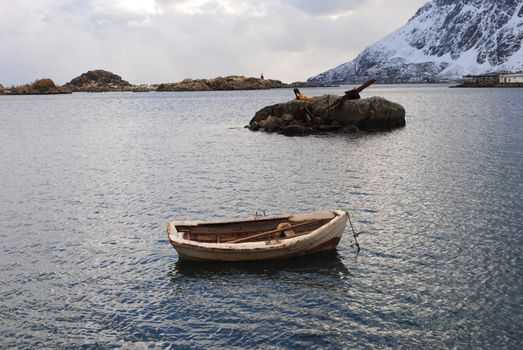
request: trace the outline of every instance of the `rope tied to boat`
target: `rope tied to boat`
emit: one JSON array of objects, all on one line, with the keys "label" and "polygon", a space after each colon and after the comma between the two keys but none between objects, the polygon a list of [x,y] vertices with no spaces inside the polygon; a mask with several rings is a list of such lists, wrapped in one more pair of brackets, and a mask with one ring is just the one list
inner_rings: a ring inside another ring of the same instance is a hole
[{"label": "rope tied to boat", "polygon": [[357,240],[357,235],[358,237],[359,233],[356,233],[353,226],[350,216],[349,212],[350,211],[346,210],[347,215],[350,226],[353,233],[354,241],[355,243],[350,246],[351,247],[357,247],[357,253],[361,252],[360,251],[360,246]]}]

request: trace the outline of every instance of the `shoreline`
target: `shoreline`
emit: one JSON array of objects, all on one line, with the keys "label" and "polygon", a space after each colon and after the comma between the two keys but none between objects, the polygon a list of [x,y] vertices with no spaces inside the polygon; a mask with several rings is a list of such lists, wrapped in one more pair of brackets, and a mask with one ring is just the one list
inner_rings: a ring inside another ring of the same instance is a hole
[{"label": "shoreline", "polygon": [[76,92],[165,92],[188,91],[224,91],[247,90],[263,90],[279,88],[335,87],[339,85],[326,84],[315,82],[301,82],[285,83],[279,80],[240,76],[236,75],[209,79],[197,79],[187,78],[181,81],[172,83],[150,84],[132,84],[122,78],[114,73],[102,70],[94,70],[81,74],[81,75],[62,85],[56,85],[50,78],[38,79],[31,83],[17,86],[5,87],[0,84],[0,95],[37,95],[60,94],[70,94]]},{"label": "shoreline", "polygon": [[450,86],[450,88],[521,88],[523,87],[523,83],[501,83],[499,84],[490,84],[486,85],[482,84],[461,84],[453,86]]}]

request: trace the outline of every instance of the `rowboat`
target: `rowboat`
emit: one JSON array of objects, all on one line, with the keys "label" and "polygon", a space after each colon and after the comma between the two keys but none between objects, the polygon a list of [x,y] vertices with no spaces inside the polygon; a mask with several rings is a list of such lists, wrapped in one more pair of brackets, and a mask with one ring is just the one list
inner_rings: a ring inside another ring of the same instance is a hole
[{"label": "rowboat", "polygon": [[169,241],[177,251],[181,260],[200,261],[249,261],[282,259],[310,254],[335,249],[343,235],[347,219],[347,212],[343,210],[332,210],[305,214],[270,216],[257,216],[246,219],[210,222],[188,221],[173,221],[168,223],[167,230]]}]

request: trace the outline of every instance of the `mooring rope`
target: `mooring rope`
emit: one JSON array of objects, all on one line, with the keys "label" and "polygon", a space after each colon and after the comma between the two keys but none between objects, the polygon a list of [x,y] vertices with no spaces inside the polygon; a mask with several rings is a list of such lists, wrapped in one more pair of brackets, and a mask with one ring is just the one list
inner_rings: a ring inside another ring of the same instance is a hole
[{"label": "mooring rope", "polygon": [[349,212],[350,211],[346,210],[347,216],[352,230],[355,243],[350,246],[351,247],[357,246],[357,253],[361,252],[360,251],[360,246],[357,240],[357,238],[358,234],[356,233],[352,224],[352,222],[350,218]]}]

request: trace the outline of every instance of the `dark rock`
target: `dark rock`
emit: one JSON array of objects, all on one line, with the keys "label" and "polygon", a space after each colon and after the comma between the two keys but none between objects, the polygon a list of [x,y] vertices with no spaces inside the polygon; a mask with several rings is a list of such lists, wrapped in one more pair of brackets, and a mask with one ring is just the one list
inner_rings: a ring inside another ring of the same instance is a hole
[{"label": "dark rock", "polygon": [[295,125],[304,126],[304,125],[301,121],[297,120],[294,120],[290,122],[289,125]]},{"label": "dark rock", "polygon": [[3,94],[5,91],[5,89],[3,85],[1,83],[0,86],[0,94]]},{"label": "dark rock", "polygon": [[294,119],[292,115],[287,113],[288,114],[283,114],[281,117],[282,120],[288,122],[292,121]]},{"label": "dark rock", "polygon": [[301,136],[305,135],[306,131],[305,127],[302,125],[296,124],[292,124],[294,125],[289,125],[281,129],[281,134],[288,136]]},{"label": "dark rock", "polygon": [[297,120],[306,121],[306,113],[304,108],[306,104],[304,101],[295,100],[291,100],[291,101],[274,105],[268,106],[262,109],[256,113],[253,119],[257,121],[263,120],[271,116],[282,116],[286,114],[289,114],[293,116],[293,119]]},{"label": "dark rock", "polygon": [[318,118],[313,118],[315,119],[313,125],[315,127],[319,130],[322,131],[328,131],[340,129],[342,125],[336,121],[328,118],[321,118],[319,124],[317,121]]},{"label": "dark rock", "polygon": [[260,127],[265,129],[274,128],[278,127],[281,123],[282,119],[277,117],[271,116],[259,122]]},{"label": "dark rock", "polygon": [[271,125],[266,128],[265,129],[266,132],[269,133],[274,133],[276,131],[276,127],[273,125]]},{"label": "dark rock", "polygon": [[343,127],[338,131],[341,133],[356,133],[360,131],[358,127],[354,125],[348,125]]},{"label": "dark rock", "polygon": [[372,131],[383,130],[388,130],[405,125],[405,109],[400,105],[380,97],[372,97],[370,98],[355,100],[347,100],[338,108],[332,114],[333,119],[343,126],[350,125],[354,125],[358,127],[362,130]]},{"label": "dark rock", "polygon": [[256,121],[251,121],[251,122],[248,127],[252,131],[258,131],[260,128],[259,123]]},{"label": "dark rock", "polygon": [[317,127],[317,130],[321,132],[333,132],[338,130],[342,127],[338,124],[322,124]]}]

